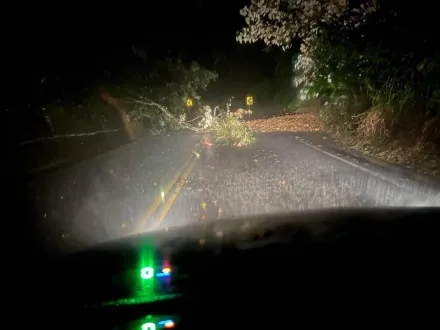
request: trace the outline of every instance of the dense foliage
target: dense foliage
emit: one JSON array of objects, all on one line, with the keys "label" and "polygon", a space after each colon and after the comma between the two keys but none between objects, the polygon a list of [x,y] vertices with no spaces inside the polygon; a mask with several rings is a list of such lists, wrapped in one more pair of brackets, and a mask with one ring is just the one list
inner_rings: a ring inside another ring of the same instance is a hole
[{"label": "dense foliage", "polygon": [[[180,60],[167,59],[163,61],[156,62],[154,70],[139,73],[133,72],[130,83],[118,88],[118,95],[126,101],[127,105],[130,109],[129,115],[131,120],[138,121],[144,121],[146,118],[150,129],[154,133],[162,133],[181,129],[183,127],[178,123],[193,120],[202,113],[198,110],[202,103],[201,93],[207,90],[208,85],[217,79],[216,73],[200,67],[195,61],[186,65]],[[186,102],[189,98],[192,103],[192,107],[187,107]],[[171,120],[170,114],[179,120]],[[164,114],[163,108],[167,108],[168,113]],[[136,102],[139,101],[153,101],[153,103],[145,102]],[[160,104],[162,108],[158,108],[155,104]]]},{"label": "dense foliage", "polygon": [[296,39],[301,41],[300,53],[295,61],[293,69],[295,85],[300,87],[300,98],[304,100],[318,97],[322,98],[324,105],[321,115],[326,122],[341,129],[348,128],[366,138],[386,138],[403,131],[408,135],[408,130],[434,142],[440,138],[439,124],[440,74],[438,45],[439,39],[435,32],[434,3],[425,2],[416,4],[399,1],[373,0],[358,1],[338,0],[325,1],[311,0],[252,0],[251,4],[241,10],[247,26],[237,33],[237,42],[252,43],[262,40],[268,45],[275,45],[287,50]]}]

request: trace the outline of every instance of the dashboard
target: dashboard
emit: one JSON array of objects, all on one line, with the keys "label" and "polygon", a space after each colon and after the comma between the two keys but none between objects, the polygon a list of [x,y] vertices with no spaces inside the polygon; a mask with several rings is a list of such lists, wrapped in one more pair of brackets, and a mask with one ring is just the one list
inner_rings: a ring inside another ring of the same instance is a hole
[{"label": "dashboard", "polygon": [[46,328],[59,327],[59,320],[68,320],[63,328],[136,329],[149,330],[170,329],[257,328],[290,327],[293,322],[312,322],[314,314],[319,313],[319,319],[328,324],[337,311],[372,319],[380,316],[377,312],[401,305],[413,308],[416,301],[418,308],[429,296],[434,300],[438,292],[433,289],[439,274],[437,263],[440,249],[438,236],[440,209],[402,209],[362,210],[342,210],[242,219],[175,229],[126,238],[60,260],[46,267],[34,297],[41,299],[35,304],[54,315],[55,322],[50,322],[47,312],[39,315]]}]

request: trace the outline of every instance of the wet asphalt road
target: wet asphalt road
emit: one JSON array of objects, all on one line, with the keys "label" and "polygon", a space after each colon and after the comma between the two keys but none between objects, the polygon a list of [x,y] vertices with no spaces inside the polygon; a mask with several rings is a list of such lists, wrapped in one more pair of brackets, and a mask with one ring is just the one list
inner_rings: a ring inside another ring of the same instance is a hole
[{"label": "wet asphalt road", "polygon": [[[424,186],[417,182],[402,178],[391,170],[387,171],[365,161],[360,162],[325,148],[325,141],[319,133],[262,133],[257,135],[257,142],[254,146],[237,149],[215,147],[200,147],[200,137],[194,133],[164,137],[150,137],[29,182],[28,195],[30,205],[35,211],[35,226],[40,234],[43,249],[51,251],[69,252],[129,234],[135,230],[140,232],[200,222],[257,214],[265,214],[322,208],[347,207],[421,205],[440,205],[440,196],[435,186]],[[184,182],[182,189],[175,195],[174,188],[164,195],[157,212],[145,217],[146,212],[161,194],[179,169],[189,158],[193,158],[193,166],[187,176],[179,174],[177,182]],[[175,197],[174,203],[165,203],[173,193]],[[163,204],[169,204],[165,213]],[[164,215],[163,219],[156,214],[160,212]],[[200,156],[196,158],[195,149]]]},{"label": "wet asphalt road", "polygon": [[[288,133],[260,133],[256,145],[243,149],[225,149],[212,147],[206,151],[189,177],[187,182],[164,220],[159,227],[178,226],[191,222],[199,222],[251,215],[299,211],[309,209],[344,207],[402,206],[440,205],[440,196],[436,186],[428,186],[407,179],[393,172],[392,168],[383,169],[371,163],[358,161],[346,155],[338,154],[325,148],[325,140],[317,133],[292,134]],[[322,141],[320,145],[312,144],[309,140]]]}]

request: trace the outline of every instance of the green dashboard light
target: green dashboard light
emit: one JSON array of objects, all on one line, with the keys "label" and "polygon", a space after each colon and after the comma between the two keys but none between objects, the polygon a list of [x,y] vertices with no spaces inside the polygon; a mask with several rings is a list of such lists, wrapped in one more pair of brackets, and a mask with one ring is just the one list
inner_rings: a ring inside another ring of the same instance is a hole
[{"label": "green dashboard light", "polygon": [[154,274],[154,269],[151,267],[143,267],[141,270],[141,278],[144,279],[149,279],[153,278]]},{"label": "green dashboard light", "polygon": [[156,326],[155,323],[149,322],[148,323],[144,323],[142,326],[142,330],[156,330]]}]

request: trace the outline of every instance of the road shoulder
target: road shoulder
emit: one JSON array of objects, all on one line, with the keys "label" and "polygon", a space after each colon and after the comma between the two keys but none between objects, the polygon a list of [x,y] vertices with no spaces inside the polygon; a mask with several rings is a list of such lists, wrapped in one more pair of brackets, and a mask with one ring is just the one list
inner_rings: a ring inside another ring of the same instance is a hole
[{"label": "road shoulder", "polygon": [[409,168],[400,164],[394,163],[369,155],[367,155],[354,148],[352,148],[343,145],[327,134],[323,133],[298,132],[294,134],[327,151],[334,154],[348,159],[357,164],[363,164],[369,166],[373,165],[378,171],[386,173],[390,175],[413,181],[421,184],[435,188],[440,188],[440,178],[432,176],[428,174],[424,174],[417,172],[414,168]]}]

